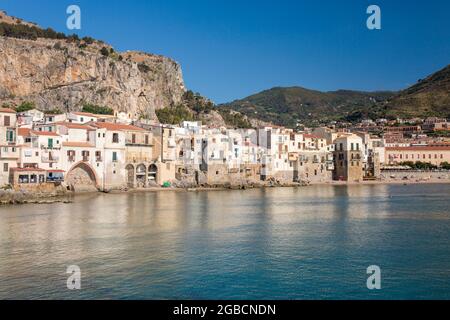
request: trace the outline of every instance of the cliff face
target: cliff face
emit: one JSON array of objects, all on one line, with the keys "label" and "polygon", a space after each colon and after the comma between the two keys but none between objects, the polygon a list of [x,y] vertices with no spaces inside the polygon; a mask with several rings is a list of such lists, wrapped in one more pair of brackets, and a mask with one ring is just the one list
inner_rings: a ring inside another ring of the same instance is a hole
[{"label": "cliff face", "polygon": [[180,65],[166,57],[136,52],[117,53],[106,55],[100,53],[100,49],[106,45],[97,43],[81,46],[77,43],[64,40],[45,39],[29,40],[4,37],[0,37],[0,104],[7,103],[18,104],[24,101],[33,101],[37,108],[44,110],[59,109],[63,111],[81,110],[83,103],[90,103],[113,108],[114,110],[131,112],[138,116],[143,116],[150,119],[156,119],[155,110],[180,103],[185,89]]}]

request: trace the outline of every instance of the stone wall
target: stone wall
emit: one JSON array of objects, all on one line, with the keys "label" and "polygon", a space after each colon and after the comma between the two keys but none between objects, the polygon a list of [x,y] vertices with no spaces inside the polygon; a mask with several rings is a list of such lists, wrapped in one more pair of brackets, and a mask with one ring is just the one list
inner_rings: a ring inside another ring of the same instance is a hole
[{"label": "stone wall", "polygon": [[407,170],[382,170],[379,178],[383,181],[394,182],[398,181],[399,182],[403,181],[406,182],[428,182],[426,181],[433,182],[446,181],[450,182],[450,171],[429,171]]}]

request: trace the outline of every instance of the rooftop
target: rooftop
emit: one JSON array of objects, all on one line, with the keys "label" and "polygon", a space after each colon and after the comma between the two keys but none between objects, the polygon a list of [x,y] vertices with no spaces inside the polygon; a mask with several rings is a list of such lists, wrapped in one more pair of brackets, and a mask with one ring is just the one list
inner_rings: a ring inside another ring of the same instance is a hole
[{"label": "rooftop", "polygon": [[34,135],[41,136],[55,136],[55,137],[59,136],[56,132],[40,131],[32,131],[31,129],[30,133]]},{"label": "rooftop", "polygon": [[102,122],[98,122],[96,123],[92,123],[92,126],[94,126],[98,128],[104,129],[112,131],[147,131],[144,129],[136,126],[124,124],[116,123]]},{"label": "rooftop", "polygon": [[12,113],[16,114],[16,111],[10,108],[0,108],[0,113]]},{"label": "rooftop", "polygon": [[78,129],[89,130],[93,130],[93,127],[89,125],[84,124],[80,124],[68,122],[56,122],[55,125],[64,126],[67,128],[72,129]]},{"label": "rooftop", "polygon": [[81,147],[90,148],[94,147],[94,145],[88,142],[75,142],[71,141],[73,142],[63,142],[62,145],[66,147]]}]

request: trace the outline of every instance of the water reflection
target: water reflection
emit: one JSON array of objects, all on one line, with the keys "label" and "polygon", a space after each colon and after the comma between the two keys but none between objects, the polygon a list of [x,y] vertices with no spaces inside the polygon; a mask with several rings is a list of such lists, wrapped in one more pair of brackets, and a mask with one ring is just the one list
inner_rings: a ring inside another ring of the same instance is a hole
[{"label": "water reflection", "polygon": [[[243,191],[173,192],[87,195],[77,196],[72,204],[10,206],[0,208],[0,298],[124,298],[243,299],[364,298],[450,298],[449,199],[450,189],[449,185],[402,186],[369,185],[365,186],[316,186],[304,188],[259,189]],[[372,264],[381,265],[384,274],[383,291],[368,293],[365,284],[365,268]],[[73,292],[65,289],[66,267],[72,264],[80,265],[83,276],[83,291]]]}]

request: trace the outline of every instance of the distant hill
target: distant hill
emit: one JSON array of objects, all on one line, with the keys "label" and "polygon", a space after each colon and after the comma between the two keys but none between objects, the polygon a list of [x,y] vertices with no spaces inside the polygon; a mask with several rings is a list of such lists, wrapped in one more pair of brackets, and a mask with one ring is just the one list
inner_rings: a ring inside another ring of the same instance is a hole
[{"label": "distant hill", "polygon": [[380,117],[394,118],[398,117],[405,118],[437,116],[450,118],[450,65],[422,80],[409,88],[398,92],[366,92],[343,90],[324,92],[307,89],[300,87],[277,87],[255,94],[243,99],[220,105],[220,107],[241,112],[249,117],[276,124],[291,127],[295,127],[298,122],[307,125],[316,125],[334,120],[355,121],[368,118],[374,119]]},{"label": "distant hill", "polygon": [[308,125],[333,120],[340,120],[353,115],[361,113],[365,116],[370,116],[371,108],[379,104],[385,103],[396,94],[393,92],[363,92],[347,90],[341,90],[328,92],[324,92],[306,89],[301,87],[277,87],[261,92],[243,99],[235,101],[219,106],[223,108],[238,111],[250,117],[280,125],[291,127],[295,127],[298,122]]},{"label": "distant hill", "polygon": [[450,118],[450,64],[443,69],[420,81],[416,84],[407,89],[400,92],[388,102],[384,108],[384,113],[388,116],[397,116],[405,118],[412,117],[419,117],[436,116]]}]

